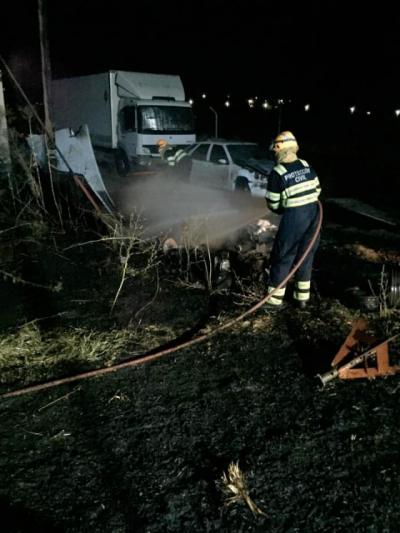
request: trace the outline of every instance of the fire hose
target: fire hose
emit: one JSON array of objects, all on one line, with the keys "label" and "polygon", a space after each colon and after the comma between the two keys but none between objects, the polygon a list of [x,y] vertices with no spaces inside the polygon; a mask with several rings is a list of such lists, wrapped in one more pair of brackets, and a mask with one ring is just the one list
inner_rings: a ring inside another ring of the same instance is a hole
[{"label": "fire hose", "polygon": [[252,314],[265,304],[277,291],[285,286],[290,278],[295,274],[311,251],[318,237],[321,228],[323,216],[323,211],[322,204],[318,201],[318,223],[312,238],[303,254],[288,274],[276,288],[266,295],[252,307],[237,317],[217,327],[210,332],[199,336],[175,346],[147,355],[140,357],[135,357],[113,365],[63,378],[27,387],[0,395],[0,398],[5,398],[14,397],[55,387],[59,385],[76,382],[85,379],[110,373],[122,369],[140,365],[146,363],[159,359],[164,356],[194,346],[211,338],[242,320],[246,317]]}]

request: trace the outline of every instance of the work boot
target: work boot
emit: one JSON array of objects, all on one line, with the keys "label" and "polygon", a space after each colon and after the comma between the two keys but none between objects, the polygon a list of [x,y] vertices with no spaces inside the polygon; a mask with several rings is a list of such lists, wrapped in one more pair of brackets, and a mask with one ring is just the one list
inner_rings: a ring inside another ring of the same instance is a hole
[{"label": "work boot", "polygon": [[274,315],[286,309],[287,305],[284,301],[281,305],[275,305],[268,302],[268,301],[263,305],[264,306],[260,309],[266,314]]}]

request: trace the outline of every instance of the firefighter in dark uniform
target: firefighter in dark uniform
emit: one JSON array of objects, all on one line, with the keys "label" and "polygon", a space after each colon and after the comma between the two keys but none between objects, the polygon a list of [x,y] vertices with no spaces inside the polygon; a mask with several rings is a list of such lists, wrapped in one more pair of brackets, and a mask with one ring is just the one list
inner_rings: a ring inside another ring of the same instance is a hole
[{"label": "firefighter in dark uniform", "polygon": [[[279,134],[273,142],[272,149],[275,154],[277,164],[269,177],[266,195],[267,206],[274,212],[282,215],[277,234],[274,242],[271,258],[268,293],[272,292],[286,277],[305,251],[315,232],[318,224],[318,198],[321,191],[319,180],[315,171],[307,162],[298,158],[297,153],[299,148],[295,137],[291,132],[286,131]],[[305,308],[310,298],[310,289],[313,259],[319,242],[319,235],[316,241],[307,257],[295,274],[294,300],[300,308]],[[267,311],[275,311],[282,308],[286,287],[282,287],[275,293],[265,305]]]},{"label": "firefighter in dark uniform", "polygon": [[168,165],[170,171],[169,174],[183,181],[189,181],[192,164],[191,158],[186,151],[181,148],[169,145],[167,141],[162,139],[157,142],[158,150],[162,160],[164,160]]}]

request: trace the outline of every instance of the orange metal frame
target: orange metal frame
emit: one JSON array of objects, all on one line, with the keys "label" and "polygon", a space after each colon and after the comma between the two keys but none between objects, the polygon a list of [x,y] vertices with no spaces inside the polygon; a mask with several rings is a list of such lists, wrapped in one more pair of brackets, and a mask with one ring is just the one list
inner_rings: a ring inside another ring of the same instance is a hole
[{"label": "orange metal frame", "polygon": [[337,369],[339,379],[359,379],[366,378],[371,379],[380,376],[393,375],[400,371],[400,366],[394,365],[390,365],[389,354],[389,342],[393,337],[377,344],[377,339],[367,333],[368,325],[366,320],[360,318],[355,322],[350,333],[334,358],[331,364],[332,367],[339,365],[345,358],[352,354],[353,358],[365,356],[361,363],[363,367],[353,368],[350,362]]}]

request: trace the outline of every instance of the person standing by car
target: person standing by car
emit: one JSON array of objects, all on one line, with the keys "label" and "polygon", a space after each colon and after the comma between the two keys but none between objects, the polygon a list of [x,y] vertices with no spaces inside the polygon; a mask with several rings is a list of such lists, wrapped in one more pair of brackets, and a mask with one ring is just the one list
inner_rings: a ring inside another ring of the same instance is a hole
[{"label": "person standing by car", "polygon": [[160,139],[157,143],[160,156],[168,165],[171,171],[171,175],[183,181],[189,181],[191,172],[192,162],[191,158],[185,150],[181,148],[172,146],[164,139]]},{"label": "person standing by car", "polygon": [[[266,199],[267,205],[271,211],[283,215],[279,227],[274,243],[271,255],[268,292],[271,293],[286,277],[305,251],[315,232],[318,224],[318,198],[321,191],[320,182],[314,169],[305,161],[296,157],[299,147],[296,139],[290,131],[284,131],[275,138],[272,147],[277,162],[268,180]],[[295,274],[294,300],[300,308],[304,309],[310,298],[311,275],[314,256],[319,243],[319,236],[302,264]],[[273,295],[265,305],[265,309],[269,311],[275,311],[282,308],[286,287],[282,287]]]}]

